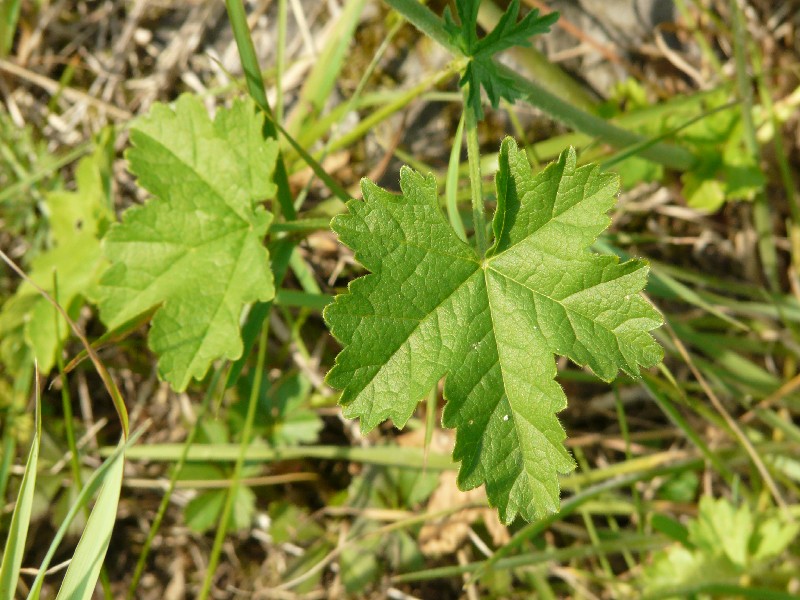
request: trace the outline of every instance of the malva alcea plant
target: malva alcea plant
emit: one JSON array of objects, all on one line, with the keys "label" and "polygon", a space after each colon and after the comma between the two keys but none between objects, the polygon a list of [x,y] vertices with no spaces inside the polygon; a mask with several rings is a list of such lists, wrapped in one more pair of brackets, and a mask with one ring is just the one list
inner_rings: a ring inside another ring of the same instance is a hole
[{"label": "malva alcea plant", "polygon": [[555,353],[589,367],[603,380],[612,380],[620,369],[633,376],[662,360],[662,350],[648,332],[662,324],[660,314],[639,294],[646,282],[648,266],[636,259],[620,264],[617,257],[592,255],[587,249],[610,222],[605,213],[614,205],[618,184],[616,175],[603,173],[594,164],[577,168],[575,152],[571,149],[535,177],[524,154],[509,137],[502,144],[496,181],[497,206],[492,225],[495,241],[483,257],[457,237],[440,210],[435,181],[405,168],[401,174],[402,195],[395,196],[367,182],[363,183],[364,201],[350,201],[347,214],[334,219],[333,228],[372,274],[355,281],[323,313],[332,333],[345,347],[328,376],[328,383],[343,390],[341,401],[347,417],[359,417],[366,431],[389,418],[402,427],[424,395],[445,375],[443,425],[457,430],[454,458],[461,461],[458,483],[465,490],[485,484],[489,500],[507,523],[519,515],[530,521],[559,508],[558,474],[571,471],[574,463],[563,445],[565,434],[555,415],[566,406],[566,396],[556,381]]},{"label": "malva alcea plant", "polygon": [[619,179],[593,165],[578,167],[574,150],[564,151],[558,160],[534,177],[526,156],[510,138],[503,142],[495,181],[497,205],[492,224],[492,246],[485,241],[476,123],[482,116],[480,89],[485,89],[493,105],[519,97],[512,81],[502,76],[491,55],[546,31],[558,16],[539,17],[534,10],[517,24],[518,1],[514,0],[494,31],[479,40],[475,34],[479,0],[456,3],[461,25],[446,11],[444,26],[450,41],[468,59],[462,79],[476,240],[472,246],[461,240],[441,213],[435,180],[404,168],[401,174],[401,196],[395,196],[365,181],[362,201],[348,202],[348,214],[333,219],[332,228],[372,274],[357,280],[324,311],[325,322],[344,347],[326,381],[341,390],[345,416],[359,418],[365,431],[390,418],[400,427],[410,418],[418,402],[445,377],[443,426],[457,429],[454,458],[461,462],[457,483],[464,490],[485,484],[488,498],[508,524],[518,515],[531,521],[559,508],[558,475],[572,471],[575,464],[563,445],[565,433],[556,416],[568,403],[562,388],[555,381],[555,353],[593,370],[602,380],[612,380],[620,369],[632,376],[662,360],[663,351],[648,332],[662,324],[661,315],[640,295],[649,271],[645,261],[633,260],[620,264],[615,256],[595,256],[588,249],[610,222],[606,214],[614,205]]},{"label": "malva alcea plant", "polygon": [[[464,104],[474,228],[472,243],[459,237],[442,211],[434,178],[403,168],[400,196],[363,181],[363,201],[349,201],[346,213],[333,219],[332,228],[371,273],[355,281],[324,310],[324,320],[343,348],[326,381],[342,391],[340,402],[347,417],[358,418],[366,431],[389,419],[402,428],[420,401],[444,378],[444,426],[456,429],[455,459],[460,462],[458,481],[463,490],[483,485],[503,521],[532,520],[559,509],[559,476],[574,468],[557,415],[568,402],[557,381],[555,355],[565,356],[608,382],[621,370],[633,377],[662,359],[662,351],[649,332],[661,324],[661,316],[641,294],[649,272],[646,262],[593,254],[589,248],[607,225],[619,186],[618,178],[592,165],[578,166],[575,150],[565,150],[556,162],[534,175],[524,152],[509,137],[502,143],[495,183],[497,204],[490,227],[486,224],[479,163],[476,122],[482,117],[480,90],[485,89],[492,104],[518,97],[514,82],[500,75],[491,55],[546,30],[555,18],[531,13],[516,24],[518,5],[515,0],[495,30],[479,41],[476,35],[477,2],[457,2],[460,26],[447,14],[442,28],[464,55]],[[273,179],[278,153],[278,142],[261,136],[265,118],[251,101],[238,101],[211,120],[199,99],[183,95],[172,108],[160,105],[132,124],[129,162],[141,185],[155,195],[144,206],[132,208],[106,234],[102,246],[110,266],[89,292],[107,326],[115,328],[151,310],[154,315],[148,343],[159,358],[159,374],[178,391],[205,375],[214,360],[239,358],[244,353],[239,323],[245,306],[275,297],[275,281],[264,241],[275,218],[262,203],[275,195]]]}]

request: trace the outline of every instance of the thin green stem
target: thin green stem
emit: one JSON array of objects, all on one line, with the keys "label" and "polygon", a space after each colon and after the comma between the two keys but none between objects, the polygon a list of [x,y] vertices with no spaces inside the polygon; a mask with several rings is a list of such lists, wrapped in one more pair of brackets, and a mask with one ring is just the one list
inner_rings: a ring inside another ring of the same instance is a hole
[{"label": "thin green stem", "polygon": [[[62,408],[64,415],[65,432],[70,453],[70,464],[74,482],[79,491],[83,486],[83,482],[80,470],[80,462],[74,428],[74,416],[72,410],[68,381],[64,368],[61,339],[61,321],[59,311],[53,308],[56,337],[59,341],[57,345],[56,360],[61,383],[61,390]],[[53,272],[53,286],[54,300],[58,302],[59,298],[57,272]],[[86,506],[87,518],[90,511]]]},{"label": "thin green stem", "polygon": [[[748,39],[743,16],[737,0],[729,0],[734,23],[734,47],[737,89],[742,106],[742,122],[746,148],[757,165],[760,161],[760,149],[752,116],[753,102],[753,92],[747,70]],[[753,218],[757,236],[757,243],[764,273],[771,291],[776,292],[780,290],[780,284],[778,272],[778,261],[770,207],[766,194],[762,188],[755,196],[753,204]]]},{"label": "thin green stem", "polygon": [[286,66],[286,34],[288,18],[287,0],[278,0],[278,7],[277,34],[277,41],[275,67],[276,96],[275,107],[275,118],[277,122],[283,122],[284,111],[283,100],[283,78]]},{"label": "thin green stem", "polygon": [[[570,104],[563,99],[547,91],[544,87],[526,79],[514,71],[495,61],[494,65],[500,76],[511,80],[526,102],[540,109],[553,118],[577,130],[592,136],[617,148],[621,148],[644,142],[644,137],[630,131],[624,130]],[[385,0],[389,5],[399,12],[418,29],[439,43],[456,56],[461,56],[461,52],[451,41],[443,26],[442,20],[429,9],[415,0]],[[681,171],[690,169],[696,162],[696,158],[688,150],[663,143],[657,143],[640,151],[639,155],[669,168]]]},{"label": "thin green stem", "polygon": [[262,326],[252,386],[249,398],[247,411],[237,458],[234,468],[231,484],[228,489],[211,552],[199,599],[204,600],[208,598],[215,571],[219,562],[222,547],[228,528],[235,498],[239,490],[242,471],[248,447],[252,433],[259,393],[261,389],[261,382],[265,367],[268,332],[268,320]]},{"label": "thin green stem", "polygon": [[[237,46],[249,93],[256,103],[271,118],[272,113],[266,96],[264,83],[247,22],[242,0],[225,0],[226,7]],[[296,212],[293,205],[286,167],[282,155],[278,155],[274,177],[277,188],[278,204],[285,219],[293,221],[296,217]],[[272,120],[266,117],[263,127],[263,131],[266,137],[278,139],[277,130]]]},{"label": "thin green stem", "polygon": [[[591,544],[597,550],[596,555],[602,569],[609,581],[614,579],[613,571],[607,557],[601,548],[600,538],[590,512],[582,507],[579,511],[590,540]],[[574,456],[582,472],[592,472],[581,447],[577,447],[573,449]],[[578,488],[577,492],[581,491]]]},{"label": "thin green stem", "polygon": [[[3,429],[3,435],[2,454],[0,454],[0,501],[5,502],[5,497],[7,485],[16,452],[16,439],[12,430],[12,419],[10,418],[5,421],[5,425]],[[13,406],[8,411],[15,410]]]},{"label": "thin green stem", "polygon": [[462,241],[466,242],[467,238],[463,223],[458,209],[457,200],[459,167],[463,140],[463,132],[465,120],[465,114],[463,112],[457,128],[449,160],[445,189],[446,203],[448,218],[455,232]]},{"label": "thin green stem", "polygon": [[[462,61],[453,61],[443,69],[427,77],[414,87],[406,91],[391,102],[384,104],[360,121],[358,125],[330,143],[326,148],[329,153],[348,146],[362,137],[379,123],[406,107],[412,101],[429,89],[455,74],[467,64]],[[321,152],[314,155],[320,156]],[[303,142],[302,136],[299,141]]]},{"label": "thin green stem", "polygon": [[[613,388],[616,410],[621,434],[625,444],[625,454],[627,462],[632,460],[631,443],[625,410],[619,391],[618,385],[614,384]],[[642,501],[641,495],[637,487],[634,484],[631,488],[631,492],[636,511],[637,519],[636,521],[637,533],[641,534],[644,532],[645,510]]]},{"label": "thin green stem", "polygon": [[127,599],[133,599],[136,594],[139,582],[144,570],[152,543],[156,536],[167,510],[178,479],[188,458],[188,454],[199,429],[199,424],[206,415],[212,397],[217,388],[223,368],[219,368],[214,371],[202,404],[194,422],[184,443],[184,449],[172,471],[169,483],[150,528],[146,539],[138,558],[134,573],[127,594]]},{"label": "thin green stem", "polygon": [[486,237],[486,224],[480,165],[480,152],[479,147],[476,115],[467,100],[468,88],[464,87],[465,122],[469,170],[474,234],[476,249],[480,257],[484,256],[488,247]]}]

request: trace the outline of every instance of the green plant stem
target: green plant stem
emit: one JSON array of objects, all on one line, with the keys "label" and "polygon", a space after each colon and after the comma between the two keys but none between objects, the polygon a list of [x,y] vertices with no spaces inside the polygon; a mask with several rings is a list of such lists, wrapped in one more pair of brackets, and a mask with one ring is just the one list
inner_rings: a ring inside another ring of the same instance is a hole
[{"label": "green plant stem", "polygon": [[[605,553],[601,546],[600,538],[590,512],[586,510],[585,505],[579,511],[590,540],[591,544],[596,550],[596,555],[602,569],[608,580],[613,580],[614,575],[611,566]],[[580,470],[584,472],[591,472],[591,468],[586,460],[582,448],[578,447],[573,449],[573,454]],[[577,492],[581,492],[578,488]]]},{"label": "green plant stem", "polygon": [[0,499],[5,505],[5,495],[12,464],[16,453],[16,440],[13,434],[11,426],[11,419],[8,419],[5,423],[3,430],[3,436],[2,455],[0,455]]},{"label": "green plant stem", "polygon": [[148,555],[170,503],[171,497],[187,459],[189,450],[193,443],[199,429],[199,424],[206,414],[212,397],[217,388],[223,368],[219,368],[214,371],[201,407],[183,445],[184,450],[172,471],[168,487],[163,496],[155,517],[148,532],[147,538],[139,555],[133,576],[127,594],[129,600],[135,598],[139,581],[144,571]]},{"label": "green plant stem", "polygon": [[[412,101],[429,89],[457,73],[465,66],[466,62],[457,60],[451,62],[443,69],[427,77],[415,86],[404,92],[393,101],[382,105],[376,110],[360,121],[354,128],[333,141],[327,146],[326,151],[329,153],[348,146],[362,137],[379,123],[386,119],[393,114],[403,109]],[[300,140],[302,145],[304,139],[301,135]],[[321,152],[314,155],[320,156]]]},{"label": "green plant stem", "polygon": [[[752,116],[753,102],[753,92],[747,70],[747,36],[743,17],[737,0],[730,0],[730,7],[733,17],[734,47],[737,87],[741,105],[744,140],[748,151],[757,165],[760,161],[760,149]],[[756,193],[753,204],[753,218],[757,236],[757,243],[764,273],[771,291],[776,292],[780,290],[777,253],[772,225],[771,211],[765,191],[761,189]]]},{"label": "green plant stem", "polygon": [[467,242],[467,238],[458,208],[457,200],[459,167],[463,138],[463,132],[465,120],[465,113],[462,113],[456,132],[449,160],[445,190],[447,212],[450,223],[457,235],[462,241]]},{"label": "green plant stem", "polygon": [[[528,80],[495,60],[495,66],[502,76],[512,80],[525,101],[540,109],[553,118],[577,130],[597,138],[604,143],[620,148],[644,142],[646,138],[615,126],[570,104],[563,99],[549,92],[540,85]],[[399,12],[418,29],[436,41],[456,56],[461,56],[461,52],[450,40],[441,20],[432,11],[415,0],[386,0],[386,3]],[[640,156],[661,164],[669,168],[681,171],[690,169],[696,162],[696,158],[687,150],[664,143],[658,143],[641,150]]]},{"label": "green plant stem", "polygon": [[[257,302],[251,308],[242,331],[243,352],[241,357],[232,364],[226,382],[226,389],[231,388],[237,381],[257,340],[263,322],[268,316],[275,300],[264,302]],[[284,237],[271,243],[269,249],[276,290],[280,293],[283,280],[286,274],[295,243],[292,239]]]},{"label": "green plant stem", "polygon": [[[607,554],[615,554],[630,550],[645,552],[661,548],[670,543],[666,538],[658,536],[645,536],[637,535],[618,539],[608,540],[596,545],[580,545],[575,547],[554,549],[549,548],[540,552],[526,553],[496,561],[492,566],[493,571],[502,571],[526,567],[549,562],[556,564],[561,564],[580,558],[587,558],[597,556],[600,551]],[[445,579],[482,571],[486,562],[474,562],[461,565],[440,567],[417,571],[392,577],[392,581],[396,583],[403,583],[417,581]]]},{"label": "green plant stem", "polygon": [[284,113],[283,96],[283,77],[285,73],[286,63],[286,34],[288,19],[287,0],[278,0],[277,34],[275,68],[276,95],[275,110],[275,118],[277,122],[283,122]]},{"label": "green plant stem", "polygon": [[[619,386],[613,383],[613,389],[618,423],[619,423],[621,435],[625,444],[625,454],[627,462],[632,460],[631,443],[625,410],[619,391]],[[637,516],[636,523],[637,533],[644,534],[644,525],[646,517],[645,509],[643,505],[641,495],[637,487],[634,484],[631,488],[631,494],[636,508],[635,513]]]},{"label": "green plant stem", "polygon": [[485,255],[487,248],[485,210],[483,197],[479,147],[476,115],[467,100],[468,89],[465,87],[464,91],[465,123],[471,193],[473,225],[476,249],[480,258]]},{"label": "green plant stem", "polygon": [[[56,361],[61,383],[61,394],[63,415],[68,448],[71,454],[70,462],[74,483],[79,491],[83,487],[83,483],[80,470],[80,462],[74,428],[74,419],[68,382],[64,367],[61,343],[57,344]],[[60,316],[58,310],[53,309],[57,339],[61,340]],[[59,301],[57,273],[53,272],[54,300]],[[90,511],[87,506],[87,518]]]},{"label": "green plant stem", "polygon": [[[70,457],[69,461],[73,478],[74,484],[78,492],[83,488],[84,484],[81,474],[79,453],[76,441],[70,391],[62,354],[61,333],[61,321],[59,311],[54,307],[54,316],[56,336],[58,341],[56,352],[56,362],[61,382],[61,397],[65,431]],[[105,598],[109,600],[113,598],[110,582],[106,568],[102,565],[99,577]],[[55,301],[59,302],[59,293],[57,273],[53,272],[53,297]],[[87,503],[84,507],[84,512],[88,522],[91,510]]]},{"label": "green plant stem", "polygon": [[268,320],[262,326],[254,375],[247,411],[237,458],[234,468],[231,485],[228,489],[211,552],[209,557],[209,561],[201,590],[199,600],[206,600],[210,592],[211,586],[229,524],[235,498],[238,493],[244,463],[253,428],[262,378],[265,368],[266,352],[268,337]]},{"label": "green plant stem", "polygon": [[[421,469],[425,459],[424,451],[420,448],[389,446],[355,447],[343,446],[290,446],[277,448],[259,447],[247,448],[246,460],[262,462],[272,462],[312,458],[324,460],[340,460],[387,466],[403,467],[410,469]],[[239,446],[234,444],[195,444],[188,450],[187,461],[218,462],[232,462],[236,460],[240,451]],[[177,461],[185,449],[182,444],[150,444],[146,446],[138,446],[126,452],[126,457],[130,459],[141,459],[153,461]],[[427,460],[427,469],[436,471],[453,470],[458,467],[449,454],[429,452]],[[101,455],[106,456],[113,452],[114,447],[105,447],[100,450]]]},{"label": "green plant stem", "polygon": [[[266,136],[278,140],[277,130],[272,121],[272,114],[265,91],[264,83],[259,66],[253,43],[249,30],[242,0],[225,0],[226,7],[239,54],[249,93],[256,103],[265,113],[271,117],[264,120],[263,132]],[[278,155],[275,170],[274,179],[278,189],[278,204],[285,220],[294,220],[296,216],[289,185],[287,172],[282,154]]]}]

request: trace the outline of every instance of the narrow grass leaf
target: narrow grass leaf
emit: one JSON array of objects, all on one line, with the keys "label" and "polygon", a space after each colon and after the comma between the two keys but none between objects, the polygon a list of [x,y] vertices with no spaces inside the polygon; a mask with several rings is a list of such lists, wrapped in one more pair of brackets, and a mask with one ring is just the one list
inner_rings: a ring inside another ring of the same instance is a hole
[{"label": "narrow grass leaf", "polygon": [[24,473],[8,532],[8,536],[3,553],[2,565],[0,567],[0,590],[13,590],[16,586],[23,557],[32,511],[41,437],[41,406],[38,381],[36,387],[35,414],[35,431]]},{"label": "narrow grass leaf", "polygon": [[93,593],[110,541],[116,518],[124,466],[124,453],[120,453],[114,458],[104,483],[66,573],[56,600],[89,600]]},{"label": "narrow grass leaf", "polygon": [[80,512],[99,488],[109,479],[112,469],[117,468],[122,469],[117,465],[117,461],[122,459],[124,454],[139,438],[144,431],[143,428],[136,431],[128,437],[124,444],[121,444],[114,448],[110,455],[94,473],[81,490],[53,538],[39,569],[28,596],[28,600],[38,600],[44,580],[45,575],[60,543],[63,539],[76,515]]}]

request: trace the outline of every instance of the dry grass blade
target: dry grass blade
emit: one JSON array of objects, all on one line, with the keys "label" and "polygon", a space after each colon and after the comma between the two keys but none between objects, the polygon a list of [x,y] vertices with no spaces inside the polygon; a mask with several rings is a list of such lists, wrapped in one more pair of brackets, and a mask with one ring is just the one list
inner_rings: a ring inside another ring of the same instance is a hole
[{"label": "dry grass blade", "polygon": [[716,410],[720,414],[744,448],[762,477],[777,505],[781,508],[788,519],[794,520],[792,513],[763,461],[749,439],[721,402],[708,383],[705,378],[695,365],[685,346],[667,321],[665,327],[669,333],[678,351]]}]

